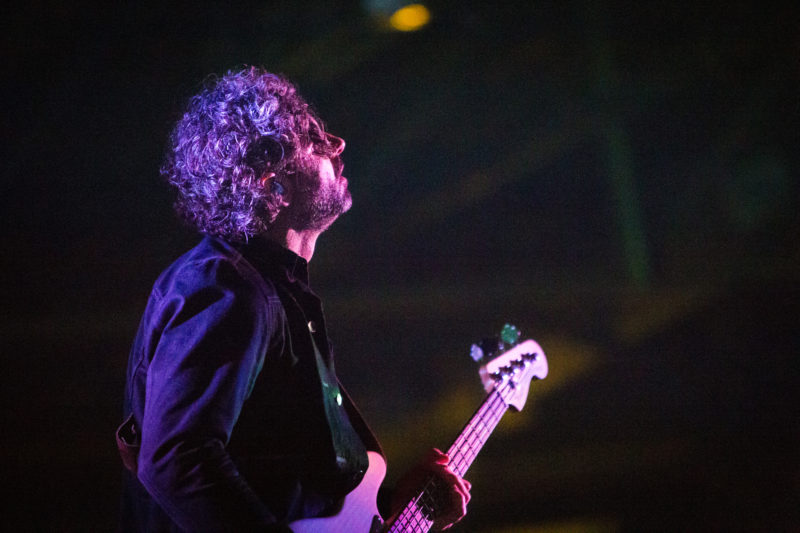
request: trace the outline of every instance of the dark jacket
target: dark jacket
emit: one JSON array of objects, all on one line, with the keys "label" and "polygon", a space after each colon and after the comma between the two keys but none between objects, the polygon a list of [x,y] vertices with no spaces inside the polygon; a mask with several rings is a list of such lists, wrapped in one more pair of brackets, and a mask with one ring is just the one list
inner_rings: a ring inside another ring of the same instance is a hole
[{"label": "dark jacket", "polygon": [[284,530],[280,525],[299,518],[325,514],[361,480],[366,466],[365,448],[380,450],[377,443],[336,379],[321,303],[308,286],[306,261],[290,251],[264,240],[236,247],[219,239],[208,237],[165,270],[155,283],[129,358],[124,410],[130,415],[136,473],[126,473],[123,501],[122,529],[133,531],[216,531]]}]

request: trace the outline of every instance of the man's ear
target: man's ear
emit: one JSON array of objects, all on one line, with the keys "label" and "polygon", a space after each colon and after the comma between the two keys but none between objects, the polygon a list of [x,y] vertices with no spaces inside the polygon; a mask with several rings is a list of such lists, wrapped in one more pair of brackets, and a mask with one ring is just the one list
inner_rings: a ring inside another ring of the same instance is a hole
[{"label": "man's ear", "polygon": [[285,192],[285,190],[284,186],[274,179],[272,179],[270,185],[270,189],[272,193],[277,195],[280,196],[284,196]]},{"label": "man's ear", "polygon": [[259,184],[264,188],[269,187],[270,192],[277,196],[281,199],[281,206],[288,206],[290,193],[287,187],[276,179],[276,174],[271,172],[270,172],[259,180]]}]

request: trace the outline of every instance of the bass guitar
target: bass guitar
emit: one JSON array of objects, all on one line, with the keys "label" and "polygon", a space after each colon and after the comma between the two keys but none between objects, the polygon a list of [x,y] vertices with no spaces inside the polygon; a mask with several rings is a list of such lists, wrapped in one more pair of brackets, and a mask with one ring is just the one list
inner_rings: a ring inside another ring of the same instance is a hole
[{"label": "bass guitar", "polygon": [[[526,340],[480,367],[479,373],[488,395],[448,450],[449,465],[455,473],[463,477],[507,410],[520,411],[525,404],[531,380],[546,378],[548,371],[547,359],[544,352],[535,340]],[[374,452],[368,452],[370,466],[360,484],[346,496],[340,510],[332,516],[304,519],[288,524],[295,533],[385,533],[428,532],[432,527],[435,508],[436,481],[431,476],[419,489],[417,493],[390,522],[385,524],[378,511],[376,501],[377,493],[386,472],[386,464],[382,457]]]}]

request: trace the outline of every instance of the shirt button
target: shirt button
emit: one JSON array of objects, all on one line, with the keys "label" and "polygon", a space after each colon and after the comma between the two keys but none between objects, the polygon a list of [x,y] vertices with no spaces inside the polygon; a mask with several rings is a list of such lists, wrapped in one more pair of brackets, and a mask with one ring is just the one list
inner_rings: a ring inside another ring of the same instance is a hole
[{"label": "shirt button", "polygon": [[316,324],[313,322],[315,321],[309,321],[308,324],[308,328],[311,333],[315,333],[316,331]]}]

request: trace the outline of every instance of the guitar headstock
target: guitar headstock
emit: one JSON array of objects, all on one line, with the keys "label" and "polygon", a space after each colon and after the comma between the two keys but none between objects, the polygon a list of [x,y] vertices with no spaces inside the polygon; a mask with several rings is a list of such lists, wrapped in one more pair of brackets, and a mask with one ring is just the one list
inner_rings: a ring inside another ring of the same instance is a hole
[{"label": "guitar headstock", "polygon": [[527,340],[517,345],[480,367],[479,372],[486,391],[490,392],[496,389],[507,405],[518,411],[522,409],[526,401],[531,379],[544,379],[548,373],[548,363],[544,352],[535,340]]}]

